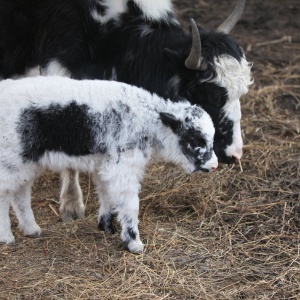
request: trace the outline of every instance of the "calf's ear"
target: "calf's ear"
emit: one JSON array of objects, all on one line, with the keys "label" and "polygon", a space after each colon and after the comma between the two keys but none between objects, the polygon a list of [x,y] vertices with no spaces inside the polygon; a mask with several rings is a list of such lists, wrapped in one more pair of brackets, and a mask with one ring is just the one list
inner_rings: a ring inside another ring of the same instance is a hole
[{"label": "calf's ear", "polygon": [[160,118],[163,124],[171,128],[173,131],[174,132],[178,131],[181,127],[181,121],[179,120],[172,114],[164,112],[160,112]]}]

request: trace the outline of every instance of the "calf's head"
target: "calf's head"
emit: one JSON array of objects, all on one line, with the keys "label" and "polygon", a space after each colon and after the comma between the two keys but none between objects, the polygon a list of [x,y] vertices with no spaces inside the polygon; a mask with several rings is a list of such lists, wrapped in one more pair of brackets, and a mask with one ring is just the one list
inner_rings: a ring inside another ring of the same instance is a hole
[{"label": "calf's head", "polygon": [[173,132],[175,136],[175,141],[172,142],[173,147],[169,145],[167,151],[170,151],[169,158],[175,163],[183,168],[188,173],[199,172],[210,172],[215,171],[218,165],[218,161],[213,149],[213,143],[215,130],[210,116],[201,108],[195,105],[185,109],[184,115],[179,117],[167,112],[161,112],[160,117],[164,125],[170,128]]}]

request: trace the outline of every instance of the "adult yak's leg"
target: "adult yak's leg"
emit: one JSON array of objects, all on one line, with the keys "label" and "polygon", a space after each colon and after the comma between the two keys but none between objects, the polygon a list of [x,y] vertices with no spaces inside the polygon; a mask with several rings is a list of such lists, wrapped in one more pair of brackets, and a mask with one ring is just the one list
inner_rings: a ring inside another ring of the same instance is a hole
[{"label": "adult yak's leg", "polygon": [[[61,172],[61,185],[60,202],[60,206],[59,210],[63,221],[67,222],[76,218],[80,219],[84,217],[85,213],[85,208],[83,202],[83,196],[81,188],[79,182],[79,172],[69,169]],[[75,77],[76,67],[74,71],[67,68],[58,60],[53,59],[46,66],[41,69],[41,75],[46,76],[50,76]]]},{"label": "adult yak's leg", "polygon": [[60,198],[60,206],[59,210],[63,221],[66,222],[71,220],[75,218],[83,218],[85,214],[85,209],[83,201],[83,196],[82,191],[79,184],[79,172],[69,169],[61,172],[61,178],[62,184]]}]

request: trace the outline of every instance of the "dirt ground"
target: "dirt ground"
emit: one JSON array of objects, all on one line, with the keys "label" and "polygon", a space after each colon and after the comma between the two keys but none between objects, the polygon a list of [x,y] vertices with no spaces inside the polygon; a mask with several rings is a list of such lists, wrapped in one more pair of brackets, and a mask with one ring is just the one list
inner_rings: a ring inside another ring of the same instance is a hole
[{"label": "dirt ground", "polygon": [[[96,224],[97,202],[88,176],[81,178],[86,204],[86,218],[64,225],[58,216],[59,180],[57,175],[47,174],[35,184],[33,194],[33,207],[37,221],[43,230],[43,236],[38,239],[25,238],[18,230],[16,219],[12,216],[12,228],[16,238],[16,244],[12,246],[1,245],[0,256],[0,299],[139,299],[148,300],[179,299],[300,299],[300,93],[300,4],[298,0],[248,0],[243,17],[231,33],[244,49],[248,60],[253,62],[253,76],[255,81],[248,94],[241,99],[243,116],[242,125],[245,147],[241,166],[221,166],[215,174],[207,176],[186,176],[179,170],[163,165],[152,165],[149,169],[141,190],[140,231],[141,237],[146,246],[146,254],[134,255],[124,251],[118,234],[111,236],[98,231]],[[225,19],[235,4],[235,0],[176,0],[175,5],[183,25],[188,29],[188,21],[191,16],[206,29],[214,29]]]}]

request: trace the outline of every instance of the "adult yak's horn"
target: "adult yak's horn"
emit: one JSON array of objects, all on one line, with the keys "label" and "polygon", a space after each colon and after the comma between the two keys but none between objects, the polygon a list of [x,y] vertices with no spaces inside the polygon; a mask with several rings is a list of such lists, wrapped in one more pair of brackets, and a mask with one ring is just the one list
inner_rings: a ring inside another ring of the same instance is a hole
[{"label": "adult yak's horn", "polygon": [[246,0],[238,0],[238,3],[237,3],[235,8],[230,15],[217,29],[217,31],[227,33],[225,34],[229,34],[240,18],[244,10]]},{"label": "adult yak's horn", "polygon": [[201,55],[201,41],[200,36],[197,25],[193,19],[191,19],[192,37],[192,47],[190,53],[188,57],[185,61],[185,65],[188,69],[195,70],[205,70],[207,69],[207,65],[203,60],[202,56]]}]

